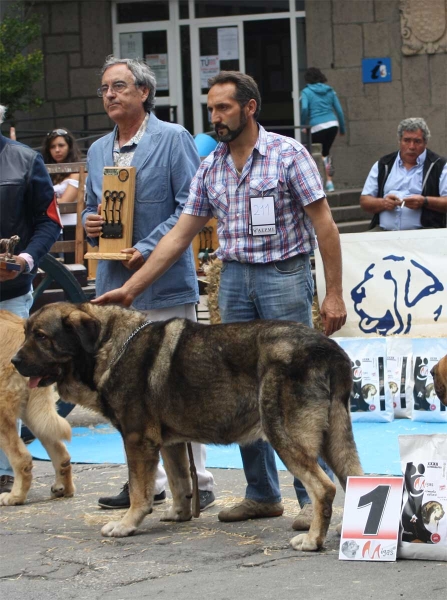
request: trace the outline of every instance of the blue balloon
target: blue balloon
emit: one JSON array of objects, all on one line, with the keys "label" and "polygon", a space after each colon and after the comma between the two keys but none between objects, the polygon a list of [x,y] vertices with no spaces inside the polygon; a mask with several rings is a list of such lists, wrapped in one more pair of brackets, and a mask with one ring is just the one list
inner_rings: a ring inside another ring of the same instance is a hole
[{"label": "blue balloon", "polygon": [[217,141],[208,134],[201,133],[196,135],[194,139],[199,155],[199,156],[204,157],[211,153],[217,145]]}]

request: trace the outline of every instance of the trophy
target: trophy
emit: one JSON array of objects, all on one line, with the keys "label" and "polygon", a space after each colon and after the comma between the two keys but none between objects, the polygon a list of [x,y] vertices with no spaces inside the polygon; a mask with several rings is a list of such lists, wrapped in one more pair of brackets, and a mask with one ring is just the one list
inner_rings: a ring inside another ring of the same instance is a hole
[{"label": "trophy", "polygon": [[0,239],[0,269],[8,270],[13,271],[21,271],[22,268],[20,264],[15,261],[14,255],[14,251],[15,247],[20,240],[19,236],[15,235],[10,238],[4,238]]},{"label": "trophy", "polygon": [[85,254],[84,259],[107,260],[129,260],[132,254],[121,254],[120,250],[132,247],[134,204],[136,171],[136,167],[104,167],[101,213],[104,219],[102,231],[99,241],[99,247],[98,252],[89,252]]}]

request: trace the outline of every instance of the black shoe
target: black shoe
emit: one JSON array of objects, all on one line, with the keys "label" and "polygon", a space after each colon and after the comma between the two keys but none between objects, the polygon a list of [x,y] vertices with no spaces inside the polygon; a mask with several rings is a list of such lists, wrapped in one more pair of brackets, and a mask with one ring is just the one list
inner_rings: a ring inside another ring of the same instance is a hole
[{"label": "black shoe", "polygon": [[[127,509],[130,507],[129,484],[130,483],[126,482],[123,487],[121,491],[118,495],[111,497],[103,497],[99,498],[98,503],[101,508],[106,509]],[[166,499],[166,492],[162,491],[160,494],[154,495],[153,504],[159,504],[163,503]]]},{"label": "black shoe", "polygon": [[0,494],[3,493],[10,493],[12,489],[14,482],[14,476],[4,475],[0,477]]},{"label": "black shoe", "polygon": [[209,508],[215,504],[215,496],[213,492],[214,491],[199,490],[200,510],[201,511],[203,511]]}]

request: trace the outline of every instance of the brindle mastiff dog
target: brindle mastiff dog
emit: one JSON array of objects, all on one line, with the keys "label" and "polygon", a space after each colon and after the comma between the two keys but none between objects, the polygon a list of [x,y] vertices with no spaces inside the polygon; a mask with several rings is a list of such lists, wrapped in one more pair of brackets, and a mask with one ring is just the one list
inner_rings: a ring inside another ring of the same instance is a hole
[{"label": "brindle mastiff dog", "polygon": [[184,521],[191,519],[191,484],[186,448],[187,441],[215,444],[247,443],[262,437],[268,439],[290,472],[303,482],[313,502],[314,516],[309,532],[292,538],[292,546],[297,550],[315,551],[323,546],[331,517],[335,486],[318,465],[317,458],[320,454],[334,471],[344,489],[348,475],[363,475],[353,437],[349,409],[351,386],[351,364],[347,355],[333,340],[303,325],[285,321],[258,321],[221,325],[203,325],[182,319],[148,323],[143,314],[115,306],[99,306],[84,304],[55,303],[44,307],[27,321],[25,343],[12,361],[19,372],[30,378],[30,386],[47,386],[56,381],[61,397],[100,412],[119,430],[124,440],[129,472],[131,506],[120,522],[109,522],[102,529],[103,536],[122,537],[132,535],[151,509],[156,469],[161,450],[174,503],[161,520]]},{"label": "brindle mastiff dog", "polygon": [[433,377],[433,381],[436,394],[439,399],[443,404],[447,406],[447,354],[432,368],[431,373]]}]

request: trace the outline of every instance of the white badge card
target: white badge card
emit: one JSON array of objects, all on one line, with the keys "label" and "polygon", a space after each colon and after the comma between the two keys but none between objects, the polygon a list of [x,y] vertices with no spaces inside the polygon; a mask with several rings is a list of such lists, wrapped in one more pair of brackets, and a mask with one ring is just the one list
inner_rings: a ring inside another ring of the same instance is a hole
[{"label": "white badge card", "polygon": [[251,232],[253,236],[276,235],[276,220],[274,200],[274,196],[263,196],[261,197],[250,197],[250,210]]},{"label": "white badge card", "polygon": [[348,477],[345,498],[343,524],[340,543],[339,560],[379,561],[396,561],[403,488],[403,477]]}]

